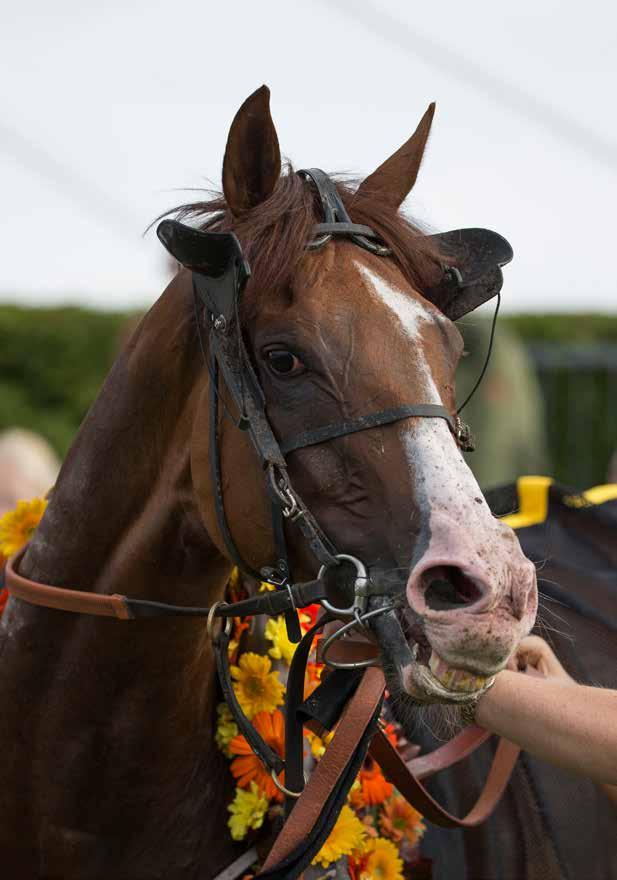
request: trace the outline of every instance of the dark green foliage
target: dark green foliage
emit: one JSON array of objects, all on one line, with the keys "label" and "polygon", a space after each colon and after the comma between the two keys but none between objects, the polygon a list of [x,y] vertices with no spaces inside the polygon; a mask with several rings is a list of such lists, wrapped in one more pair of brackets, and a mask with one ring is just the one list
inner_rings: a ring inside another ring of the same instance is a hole
[{"label": "dark green foliage", "polygon": [[[606,482],[609,477],[609,463],[617,451],[617,315],[589,314],[549,314],[545,315],[512,315],[503,318],[503,323],[521,338],[525,345],[538,379],[544,402],[546,438],[549,465],[548,473],[563,484],[582,489]],[[496,344],[499,349],[499,330]]]},{"label": "dark green foliage", "polygon": [[583,313],[579,314],[525,314],[504,316],[502,320],[526,342],[549,342],[567,344],[581,343],[586,344],[593,344],[601,342],[610,342],[617,343],[617,314]]},{"label": "dark green foliage", "polygon": [[48,439],[61,456],[65,454],[81,421],[86,413],[115,357],[123,329],[132,317],[125,313],[106,313],[73,307],[49,308],[27,308],[5,305],[0,307],[0,429],[17,426],[37,431]]}]

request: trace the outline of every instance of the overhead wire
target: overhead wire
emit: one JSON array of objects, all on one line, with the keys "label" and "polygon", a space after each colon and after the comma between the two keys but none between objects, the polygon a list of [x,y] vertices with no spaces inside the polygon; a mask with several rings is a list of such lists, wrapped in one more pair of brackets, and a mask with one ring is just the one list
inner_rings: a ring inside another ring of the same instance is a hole
[{"label": "overhead wire", "polygon": [[114,231],[123,234],[141,235],[141,222],[131,211],[65,162],[58,158],[50,151],[5,122],[0,121],[0,152],[8,155],[25,168],[52,185],[95,219],[103,223]]},{"label": "overhead wire", "polygon": [[[343,15],[369,30],[373,38],[378,37],[384,42],[396,47],[409,57],[419,60],[459,82],[464,83],[498,103],[501,108],[505,107],[574,147],[581,149],[595,160],[601,162],[613,170],[617,170],[617,142],[604,137],[547,101],[526,90],[512,81],[494,74],[462,52],[411,27],[407,22],[387,11],[382,2],[379,6],[370,0],[315,0],[330,10],[335,9]],[[415,7],[409,3],[406,8],[411,10]]]}]

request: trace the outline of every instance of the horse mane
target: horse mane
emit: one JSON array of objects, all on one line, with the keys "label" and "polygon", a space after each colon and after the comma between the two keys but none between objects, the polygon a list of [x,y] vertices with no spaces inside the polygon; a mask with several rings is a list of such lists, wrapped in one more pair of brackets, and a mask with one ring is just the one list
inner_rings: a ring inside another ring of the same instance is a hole
[{"label": "horse mane", "polygon": [[[281,294],[288,286],[306,250],[306,245],[311,237],[311,226],[321,220],[319,199],[314,189],[306,185],[287,162],[271,196],[261,204],[240,216],[232,218],[222,193],[206,189],[207,199],[180,205],[168,212],[179,220],[187,220],[207,231],[233,231],[240,241],[252,272],[251,288],[259,289],[260,297]],[[391,203],[378,192],[360,194],[357,189],[359,181],[333,174],[337,190],[353,222],[370,226],[391,250],[393,257],[409,283],[420,292],[439,278],[440,255],[437,246],[419,225],[401,212],[392,213]]]}]

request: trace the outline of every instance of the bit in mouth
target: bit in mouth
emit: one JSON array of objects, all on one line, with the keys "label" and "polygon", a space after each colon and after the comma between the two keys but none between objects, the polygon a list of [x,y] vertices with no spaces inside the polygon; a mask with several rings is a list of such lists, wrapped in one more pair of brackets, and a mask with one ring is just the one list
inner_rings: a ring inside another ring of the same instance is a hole
[{"label": "bit in mouth", "polygon": [[[395,610],[397,627],[386,627],[387,622],[385,618],[378,619],[383,653],[391,661],[394,673],[391,686],[393,690],[398,687],[418,703],[467,704],[475,701],[494,683],[494,675],[484,676],[468,670],[450,666],[433,648],[417,616],[406,605]],[[396,645],[407,644],[407,653],[401,648],[396,652]]]},{"label": "bit in mouth", "polygon": [[475,675],[466,670],[457,669],[450,666],[432,649],[428,665],[434,677],[449,690],[461,693],[476,693],[485,689],[489,683],[489,677]]}]

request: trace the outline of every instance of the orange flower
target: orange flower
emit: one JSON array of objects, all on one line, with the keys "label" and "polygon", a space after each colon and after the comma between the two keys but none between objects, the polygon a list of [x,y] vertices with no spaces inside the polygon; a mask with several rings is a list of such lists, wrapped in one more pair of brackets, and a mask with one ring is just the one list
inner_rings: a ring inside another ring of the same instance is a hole
[{"label": "orange flower", "polygon": [[398,742],[398,738],[396,732],[396,725],[392,723],[387,723],[382,727],[382,731],[393,746],[396,747]]},{"label": "orange flower", "polygon": [[324,666],[322,663],[308,662],[306,668],[304,692],[304,699],[307,699],[321,683],[321,677]]},{"label": "orange flower", "polygon": [[422,836],[425,830],[421,814],[416,810],[400,795],[395,795],[384,803],[379,820],[382,833],[398,844],[405,840],[413,847]]},{"label": "orange flower", "polygon": [[[252,780],[270,799],[282,802],[283,796],[274,783],[270,774],[261,761],[253,752],[244,735],[238,735],[229,742],[228,747],[230,754],[238,756],[231,762],[231,772],[241,788],[249,788]],[[284,717],[278,709],[271,713],[261,711],[253,717],[253,725],[268,745],[282,757],[284,757]],[[280,781],[285,781],[283,772],[279,777]]]},{"label": "orange flower", "polygon": [[391,783],[387,782],[379,767],[373,760],[369,758],[359,773],[359,778],[362,791],[362,797],[365,805],[370,806],[382,804],[392,793],[393,787]]},{"label": "orange flower", "polygon": [[302,609],[299,616],[300,618],[300,623],[303,633],[307,632],[316,622],[317,616],[322,606],[318,604],[312,604]]},{"label": "orange flower", "polygon": [[250,623],[253,617],[242,618],[236,617],[238,618],[233,618],[233,639],[239,642],[242,636],[243,632],[250,628]]}]

